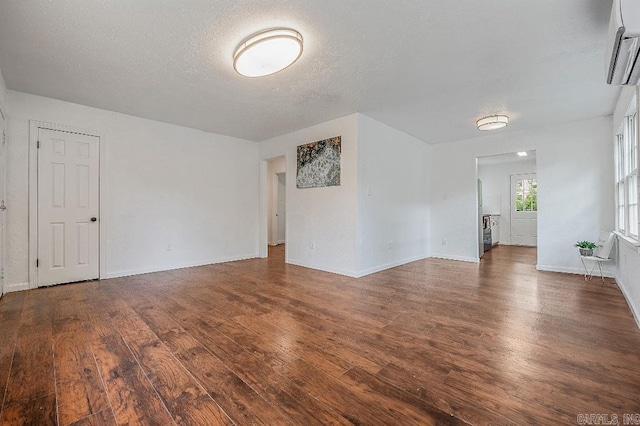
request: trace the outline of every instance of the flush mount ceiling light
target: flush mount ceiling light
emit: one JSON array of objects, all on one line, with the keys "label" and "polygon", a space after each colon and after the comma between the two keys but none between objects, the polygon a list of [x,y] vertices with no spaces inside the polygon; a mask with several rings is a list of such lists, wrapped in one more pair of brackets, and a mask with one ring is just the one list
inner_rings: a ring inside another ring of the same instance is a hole
[{"label": "flush mount ceiling light", "polygon": [[488,116],[480,119],[476,122],[478,130],[485,131],[493,130],[502,128],[507,126],[509,121],[509,117],[505,115],[491,115],[493,116]]},{"label": "flush mount ceiling light", "polygon": [[293,29],[280,28],[262,31],[251,36],[241,42],[234,51],[233,58],[234,69],[241,75],[249,77],[258,77],[270,75],[286,68],[293,64],[301,56],[303,49],[303,39],[301,34]]},{"label": "flush mount ceiling light", "polygon": [[521,157],[525,157],[529,154],[526,152],[517,152],[517,155]]}]

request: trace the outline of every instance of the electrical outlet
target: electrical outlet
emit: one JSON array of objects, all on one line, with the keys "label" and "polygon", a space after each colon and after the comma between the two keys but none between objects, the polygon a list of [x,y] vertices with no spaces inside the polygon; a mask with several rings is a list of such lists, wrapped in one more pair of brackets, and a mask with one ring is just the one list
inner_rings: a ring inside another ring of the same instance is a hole
[{"label": "electrical outlet", "polygon": [[168,243],[166,249],[166,251],[170,252],[171,250],[172,252],[172,244],[170,243]]},{"label": "electrical outlet", "polygon": [[388,249],[391,250],[392,246],[392,241],[389,241],[388,245]]},{"label": "electrical outlet", "polygon": [[441,243],[443,246],[446,245],[446,240],[444,239],[442,239]]},{"label": "electrical outlet", "polygon": [[310,247],[312,250],[315,249],[315,241],[311,241],[310,246]]}]

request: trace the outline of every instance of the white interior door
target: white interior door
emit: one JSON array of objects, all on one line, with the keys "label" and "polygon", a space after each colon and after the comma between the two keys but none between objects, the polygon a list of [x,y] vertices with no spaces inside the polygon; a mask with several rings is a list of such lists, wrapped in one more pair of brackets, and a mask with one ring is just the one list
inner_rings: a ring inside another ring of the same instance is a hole
[{"label": "white interior door", "polygon": [[6,138],[5,121],[3,116],[0,112],[0,197],[0,297],[4,292],[4,287],[6,263],[6,197],[6,168],[7,164],[6,159]]},{"label": "white interior door", "polygon": [[38,272],[38,286],[42,286],[94,279],[99,278],[99,227],[98,223],[99,203],[99,137],[46,129],[38,129],[38,228],[37,232]]},{"label": "white interior door", "polygon": [[535,174],[524,174],[520,175],[511,175],[511,245],[537,246],[537,182]]},{"label": "white interior door", "polygon": [[285,242],[286,214],[286,173],[277,173],[278,180],[277,191],[277,243],[281,244]]}]

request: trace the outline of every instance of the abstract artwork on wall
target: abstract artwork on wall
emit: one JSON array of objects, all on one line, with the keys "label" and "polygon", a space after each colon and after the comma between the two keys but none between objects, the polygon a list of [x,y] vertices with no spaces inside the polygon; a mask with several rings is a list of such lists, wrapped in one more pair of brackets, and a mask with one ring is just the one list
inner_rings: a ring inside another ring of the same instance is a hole
[{"label": "abstract artwork on wall", "polygon": [[341,136],[331,138],[303,145],[297,146],[297,176],[296,178],[297,188],[310,188],[315,187],[340,186],[340,174]]}]

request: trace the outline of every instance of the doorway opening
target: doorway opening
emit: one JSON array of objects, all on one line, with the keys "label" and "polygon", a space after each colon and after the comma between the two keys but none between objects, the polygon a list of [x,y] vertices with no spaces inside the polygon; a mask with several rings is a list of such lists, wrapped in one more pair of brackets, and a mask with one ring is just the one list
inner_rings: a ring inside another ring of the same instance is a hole
[{"label": "doorway opening", "polygon": [[285,261],[286,240],[287,236],[286,215],[286,192],[287,184],[286,161],[285,155],[267,160],[267,241],[268,247],[267,256],[271,259]]},{"label": "doorway opening", "polygon": [[509,246],[537,247],[537,234],[538,190],[537,177],[536,150],[531,150],[478,158],[477,174],[479,187],[478,196],[478,217],[480,242],[479,243],[479,258],[498,245]]}]

